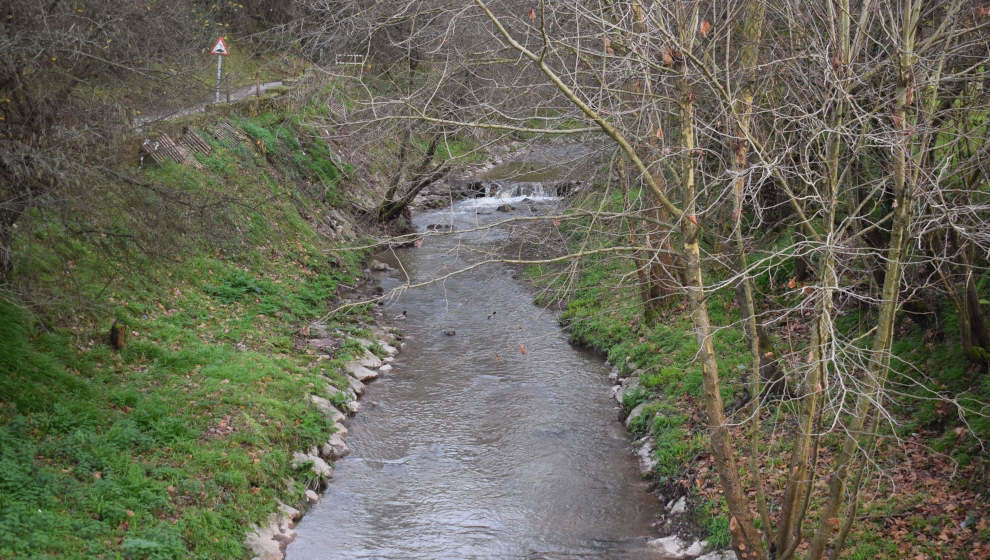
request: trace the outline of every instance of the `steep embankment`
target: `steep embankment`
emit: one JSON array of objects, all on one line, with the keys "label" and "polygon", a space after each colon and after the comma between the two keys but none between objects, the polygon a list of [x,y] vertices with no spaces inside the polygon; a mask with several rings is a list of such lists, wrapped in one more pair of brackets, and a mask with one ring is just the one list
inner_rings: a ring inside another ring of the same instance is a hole
[{"label": "steep embankment", "polygon": [[[984,408],[962,420],[950,403],[986,402],[990,391],[990,376],[968,363],[960,345],[951,303],[942,302],[941,324],[925,328],[903,316],[899,321],[894,376],[902,385],[891,407],[893,417],[884,425],[879,442],[871,457],[873,470],[859,489],[860,507],[845,553],[851,558],[972,558],[985,556],[990,547],[990,511],[986,499],[986,451],[982,444],[990,435]],[[718,477],[708,447],[707,423],[702,406],[702,375],[692,321],[684,303],[677,299],[665,306],[658,321],[646,322],[631,258],[591,256],[562,271],[544,265],[530,267],[526,274],[545,289],[539,299],[548,305],[566,301],[562,320],[574,341],[603,353],[614,366],[612,374],[616,399],[624,406],[627,427],[636,435],[638,451],[670,509],[683,496],[691,514],[667,517],[671,526],[686,521],[718,548],[730,544],[730,525]],[[706,295],[711,322],[717,326],[713,339],[733,438],[742,457],[755,453],[759,459],[742,467],[747,481],[761,477],[771,500],[779,500],[783,493],[791,449],[788,437],[800,428],[782,419],[781,410],[796,402],[786,395],[767,395],[761,437],[757,444],[746,422],[751,415],[746,387],[750,368],[748,345],[733,295],[723,290]],[[754,279],[766,298],[787,298],[787,281],[764,274]],[[586,223],[577,218],[562,221],[560,230],[580,242],[609,244],[611,239],[588,239]],[[788,343],[793,333],[807,333],[810,326],[797,316],[784,326],[774,326],[773,336]],[[618,204],[620,200],[603,201],[592,192],[584,203],[589,209]],[[919,367],[930,373],[920,382],[905,383],[900,372],[916,372]],[[856,314],[849,311],[840,320],[840,328],[854,333]],[[825,488],[829,473],[822,467],[815,477],[816,488]],[[819,454],[827,459],[835,450],[823,444]],[[819,504],[813,503],[806,515],[817,517]]]},{"label": "steep embankment", "polygon": [[[298,116],[320,110],[314,106],[269,98],[226,109],[227,116],[199,115],[161,127],[177,139],[189,134],[178,158],[106,165],[104,184],[87,185],[88,198],[77,203],[88,212],[63,215],[40,207],[20,223],[16,243],[18,266],[0,310],[0,558],[246,558],[244,535],[252,524],[262,524],[283,504],[303,503],[306,489],[322,483],[307,465],[293,469],[293,453],[322,445],[334,429],[333,418],[311,403],[312,393],[343,406],[351,384],[341,366],[365,351],[348,336],[370,337],[367,310],[359,307],[321,323],[321,334],[307,326],[325,313],[329,299],[358,282],[363,252],[334,249],[356,233],[352,201],[375,197],[345,178],[352,169],[338,157],[325,132],[308,128]],[[325,337],[323,350],[315,350],[302,341],[319,333]],[[114,346],[107,335],[114,322],[121,328]]]}]

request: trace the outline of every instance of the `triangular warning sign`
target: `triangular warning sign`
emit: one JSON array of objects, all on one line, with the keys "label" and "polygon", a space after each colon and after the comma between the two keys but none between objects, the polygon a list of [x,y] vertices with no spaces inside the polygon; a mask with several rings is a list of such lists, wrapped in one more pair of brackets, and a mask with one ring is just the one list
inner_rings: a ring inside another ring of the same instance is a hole
[{"label": "triangular warning sign", "polygon": [[211,54],[220,55],[228,55],[229,52],[224,41],[222,37],[220,37],[211,51]]}]

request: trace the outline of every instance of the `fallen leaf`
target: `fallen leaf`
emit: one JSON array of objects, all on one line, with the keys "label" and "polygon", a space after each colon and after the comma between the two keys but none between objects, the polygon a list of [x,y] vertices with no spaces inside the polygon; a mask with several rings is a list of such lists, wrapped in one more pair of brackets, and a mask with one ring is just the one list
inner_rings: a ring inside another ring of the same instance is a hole
[{"label": "fallen leaf", "polygon": [[700,25],[699,32],[703,37],[707,37],[712,28],[711,22],[704,20]]},{"label": "fallen leaf", "polygon": [[667,46],[662,47],[662,58],[664,65],[668,66],[672,66],[674,61],[673,54],[672,50]]}]

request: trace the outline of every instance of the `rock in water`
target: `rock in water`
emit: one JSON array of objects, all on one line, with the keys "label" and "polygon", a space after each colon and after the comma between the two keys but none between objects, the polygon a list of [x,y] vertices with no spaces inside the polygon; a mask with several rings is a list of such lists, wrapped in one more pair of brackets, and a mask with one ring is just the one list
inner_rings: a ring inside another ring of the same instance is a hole
[{"label": "rock in water", "polygon": [[696,541],[692,543],[686,541],[675,535],[650,540],[649,544],[667,558],[671,560],[680,560],[697,557],[703,552],[703,548],[700,542]]}]

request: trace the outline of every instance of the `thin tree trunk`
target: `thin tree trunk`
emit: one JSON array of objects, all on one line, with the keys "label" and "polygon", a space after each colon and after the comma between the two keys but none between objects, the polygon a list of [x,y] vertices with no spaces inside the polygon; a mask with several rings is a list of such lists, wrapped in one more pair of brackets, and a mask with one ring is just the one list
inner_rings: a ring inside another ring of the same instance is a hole
[{"label": "thin tree trunk", "polygon": [[[634,251],[631,256],[637,277],[637,281],[643,312],[644,321],[648,324],[655,320],[657,314],[656,307],[652,292],[648,258],[644,258],[640,251]],[[621,155],[616,163],[616,168],[623,190],[624,207],[629,207],[629,189],[630,183],[625,164],[625,159]],[[639,231],[638,221],[630,224],[630,243],[634,245]]]},{"label": "thin tree trunk", "polygon": [[774,540],[764,484],[759,472],[759,437],[761,429],[761,405],[763,396],[762,377],[762,348],[770,345],[758,323],[752,281],[748,271],[745,242],[742,230],[742,221],[748,152],[749,145],[746,140],[751,124],[751,111],[754,95],[748,81],[752,78],[752,69],[757,65],[765,10],[765,4],[760,0],[752,0],[745,6],[746,13],[741,32],[742,49],[740,60],[743,86],[735,103],[736,131],[731,148],[733,155],[733,198],[732,225],[737,265],[741,277],[737,291],[740,308],[749,342],[751,358],[752,407],[753,413],[749,429],[751,442],[750,465],[756,489],[757,506],[767,543]]},{"label": "thin tree trunk", "polygon": [[893,153],[893,168],[894,215],[886,258],[886,268],[876,331],[874,335],[872,352],[873,357],[867,370],[864,392],[857,397],[854,414],[851,419],[849,433],[835,462],[835,468],[829,481],[828,499],[821,513],[819,526],[808,554],[808,560],[818,560],[823,557],[833,528],[838,528],[839,511],[844,495],[846,482],[860,448],[861,441],[857,434],[862,434],[874,407],[880,400],[886,378],[894,332],[894,321],[898,307],[901,277],[913,202],[913,185],[908,182],[908,158],[911,137],[908,133],[907,94],[913,61],[914,40],[921,7],[921,0],[904,0],[904,16],[901,51],[899,62],[900,74],[896,95],[894,123],[901,139]]},{"label": "thin tree trunk", "polygon": [[[709,426],[712,452],[730,514],[730,530],[733,536],[732,546],[739,558],[746,560],[764,558],[764,550],[760,532],[756,529],[752,513],[746,498],[736,460],[736,454],[731,442],[721,397],[718,367],[712,338],[713,334],[704,297],[705,283],[701,266],[699,241],[701,232],[696,214],[696,195],[695,170],[694,95],[688,79],[688,63],[684,62],[681,68],[681,98],[680,102],[681,136],[683,151],[681,173],[683,216],[681,223],[686,264],[687,289],[703,373],[704,404]],[[690,51],[699,22],[697,5],[681,31],[682,46]]]}]

